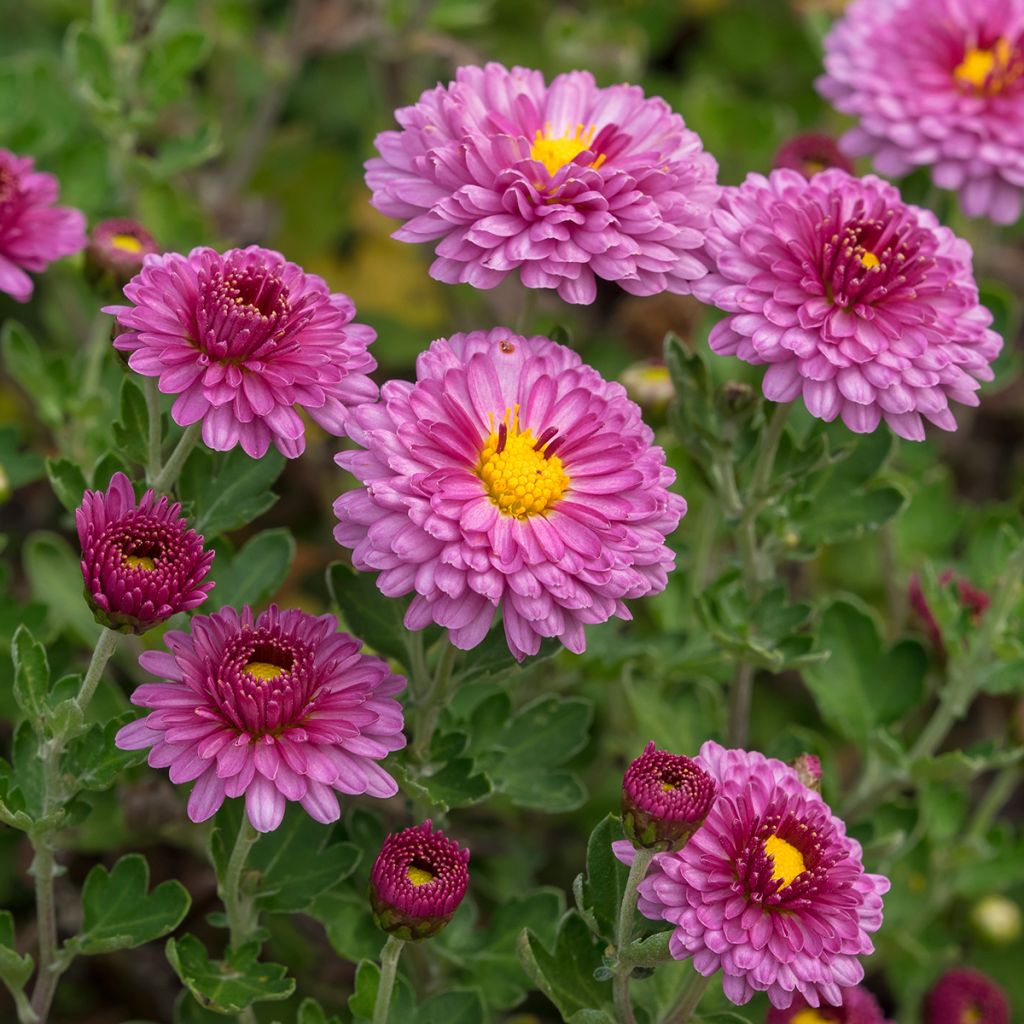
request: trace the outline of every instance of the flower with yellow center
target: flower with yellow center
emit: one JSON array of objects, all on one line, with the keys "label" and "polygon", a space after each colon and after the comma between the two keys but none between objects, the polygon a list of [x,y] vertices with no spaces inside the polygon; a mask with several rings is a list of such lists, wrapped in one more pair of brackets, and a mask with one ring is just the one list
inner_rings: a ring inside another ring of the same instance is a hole
[{"label": "flower with yellow center", "polygon": [[262,680],[273,680],[277,678],[285,672],[284,668],[278,665],[272,663],[259,661],[253,661],[246,664],[245,669],[247,673],[255,678]]},{"label": "flower with yellow center", "polygon": [[114,247],[125,252],[136,254],[142,252],[144,247],[142,241],[134,235],[122,233],[116,233],[110,236],[110,244]]},{"label": "flower with yellow center", "polygon": [[412,864],[407,870],[406,874],[408,879],[413,886],[418,888],[433,881],[435,876],[428,870]]},{"label": "flower with yellow center", "polygon": [[155,561],[151,558],[145,556],[135,555],[125,555],[123,558],[123,563],[127,568],[140,569],[151,571],[155,569]]},{"label": "flower with yellow center", "polygon": [[764,852],[773,859],[773,868],[772,879],[783,882],[778,891],[785,889],[807,868],[802,854],[798,849],[776,835],[772,833],[764,843]]},{"label": "flower with yellow center", "polygon": [[[533,159],[543,163],[550,175],[554,176],[561,168],[572,161],[582,152],[589,150],[596,134],[595,126],[584,128],[584,124],[577,124],[574,133],[553,137],[550,123],[546,123],[544,131],[537,129],[530,153]],[[602,153],[596,157],[590,166],[595,169],[601,166],[606,159]]]},{"label": "flower with yellow center", "polygon": [[555,432],[552,427],[536,439],[531,429],[521,430],[519,420],[519,408],[517,404],[512,410],[506,410],[503,420],[484,442],[476,472],[483,483],[491,502],[504,514],[521,519],[544,513],[565,494],[570,482],[561,460],[553,451],[558,442],[553,440]]},{"label": "flower with yellow center", "polygon": [[1024,72],[1024,66],[1019,59],[1014,60],[1014,49],[1006,38],[1000,38],[989,48],[968,47],[962,60],[953,71],[954,78],[959,82],[970,87],[977,92],[993,95],[1000,93]]}]

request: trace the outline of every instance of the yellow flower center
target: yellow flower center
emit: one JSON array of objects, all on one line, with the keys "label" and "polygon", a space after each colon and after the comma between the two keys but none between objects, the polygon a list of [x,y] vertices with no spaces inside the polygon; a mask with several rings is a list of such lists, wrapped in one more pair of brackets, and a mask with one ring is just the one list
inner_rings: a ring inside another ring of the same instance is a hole
[{"label": "yellow flower center", "polygon": [[790,1019],[790,1024],[835,1024],[836,1017],[829,1015],[828,1017],[818,1010],[811,1008],[805,1008],[800,1011]]},{"label": "yellow flower center", "polygon": [[[577,125],[574,134],[552,137],[550,123],[547,123],[544,132],[538,129],[531,147],[531,157],[544,164],[549,173],[553,176],[557,171],[570,162],[580,153],[589,149],[596,134],[596,129],[593,125],[585,129],[581,123]],[[590,166],[596,169],[606,160],[603,154],[597,156]]]},{"label": "yellow flower center", "polygon": [[864,250],[858,257],[861,264],[864,268],[870,270],[879,267],[881,263],[880,259],[874,252]]},{"label": "yellow flower center", "polygon": [[779,837],[773,834],[764,842],[764,850],[773,860],[773,880],[782,880],[779,891],[789,886],[797,876],[806,870],[804,858],[798,849]]},{"label": "yellow flower center", "polygon": [[286,671],[283,667],[269,662],[253,661],[245,665],[245,671],[252,676],[258,679],[265,680],[273,680],[277,678]]},{"label": "yellow flower center", "polygon": [[412,864],[407,870],[407,877],[411,884],[417,888],[427,884],[433,881],[435,876],[428,871]]},{"label": "yellow flower center", "polygon": [[145,556],[135,555],[125,555],[123,558],[123,563],[126,567],[134,569],[141,569],[151,571],[155,569],[155,563],[153,559]]},{"label": "yellow flower center", "polygon": [[1008,40],[1000,37],[992,47],[986,48],[968,47],[961,62],[954,70],[954,78],[959,82],[972,88],[976,91],[991,95],[998,94],[1024,73],[1024,66],[1019,58],[1015,58],[1014,50]]},{"label": "yellow flower center", "polygon": [[491,501],[502,513],[521,519],[544,512],[565,493],[570,483],[560,458],[549,450],[552,439],[543,434],[540,440],[535,439],[531,429],[521,430],[519,423],[519,406],[506,411],[503,421],[485,441],[476,473],[483,483]]},{"label": "yellow flower center", "polygon": [[110,237],[110,242],[112,246],[123,251],[131,253],[138,253],[142,251],[143,247],[142,243],[139,239],[132,235],[126,234],[115,234]]}]

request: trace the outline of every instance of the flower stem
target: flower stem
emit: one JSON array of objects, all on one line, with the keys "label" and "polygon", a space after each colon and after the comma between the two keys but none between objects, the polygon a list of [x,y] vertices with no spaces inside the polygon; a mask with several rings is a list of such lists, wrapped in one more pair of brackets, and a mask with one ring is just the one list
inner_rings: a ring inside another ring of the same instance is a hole
[{"label": "flower stem", "polygon": [[387,1024],[391,999],[395,981],[398,963],[405,942],[390,934],[381,952],[380,963],[380,977],[372,1020],[372,1024]]},{"label": "flower stem", "polygon": [[111,334],[112,322],[109,314],[100,312],[96,315],[91,326],[87,346],[85,367],[83,373],[81,391],[86,401],[97,392],[100,381],[104,356],[111,347]]},{"label": "flower stem", "polygon": [[[632,940],[634,918],[637,901],[637,888],[645,877],[656,851],[637,849],[628,875],[619,910],[616,929],[616,948],[619,953],[628,947]],[[620,1024],[636,1024],[629,993],[629,982],[632,971],[632,964],[620,965],[614,974],[613,983],[614,1002]]]},{"label": "flower stem", "polygon": [[729,696],[729,719],[728,736],[730,745],[741,748],[746,744],[755,672],[755,666],[746,660],[738,663]]},{"label": "flower stem", "polygon": [[671,1007],[662,1020],[662,1024],[687,1024],[690,1020],[693,1013],[697,1008],[710,982],[710,977],[705,977],[693,970],[684,987],[677,1002]]},{"label": "flower stem", "polygon": [[92,699],[101,680],[106,666],[117,647],[120,640],[120,634],[104,626],[99,636],[89,665],[76,700],[79,709],[84,713]]},{"label": "flower stem", "polygon": [[417,761],[422,762],[427,759],[435,727],[443,707],[454,664],[458,651],[449,641],[445,640],[436,671],[428,689],[418,697],[415,712],[414,740],[410,751]]},{"label": "flower stem", "polygon": [[230,948],[236,950],[250,938],[258,922],[258,914],[250,895],[242,891],[241,878],[249,852],[259,835],[243,811],[242,820],[229,861],[219,888],[219,895],[224,905],[228,922]]},{"label": "flower stem", "polygon": [[162,437],[161,424],[160,395],[157,377],[146,377],[144,387],[147,409],[148,431],[146,479],[151,485],[160,474],[162,466]]},{"label": "flower stem", "polygon": [[200,439],[201,433],[201,422],[196,422],[187,427],[177,445],[166,463],[150,484],[156,492],[165,492],[173,487],[187,458]]}]

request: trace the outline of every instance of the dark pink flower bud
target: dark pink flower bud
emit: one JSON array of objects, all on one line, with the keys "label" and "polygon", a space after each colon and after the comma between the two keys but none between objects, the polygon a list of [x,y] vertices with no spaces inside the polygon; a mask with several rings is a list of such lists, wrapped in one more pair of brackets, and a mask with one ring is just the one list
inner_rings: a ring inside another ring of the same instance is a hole
[{"label": "dark pink flower bud", "polygon": [[150,254],[160,253],[160,249],[152,235],[135,220],[118,218],[101,221],[92,228],[86,252],[86,273],[93,284],[120,291],[142,268],[145,257]]},{"label": "dark pink flower bud", "polygon": [[839,150],[836,140],[829,136],[821,133],[803,133],[792,137],[783,144],[775,154],[774,169],[786,168],[798,171],[808,179],[820,172],[830,168],[838,168],[852,174],[855,170],[852,161]]},{"label": "dark pink flower bud", "polygon": [[815,755],[805,753],[800,755],[789,764],[794,769],[801,782],[808,788],[817,792],[821,789],[822,770],[820,759]]},{"label": "dark pink flower bud", "polygon": [[765,1024],[889,1024],[873,995],[863,987],[842,988],[842,1005],[837,1007],[827,1005],[813,1008],[799,995],[787,1009],[770,1008],[765,1019]]},{"label": "dark pink flower bud", "polygon": [[[957,575],[951,570],[946,570],[939,578],[939,582],[943,587],[955,581],[959,603],[968,614],[969,621],[974,625],[979,624],[990,603],[989,595],[972,585],[966,578]],[[910,581],[908,594],[910,606],[919,619],[935,650],[941,655],[945,654],[945,644],[941,629],[930,608],[920,583],[919,576],[913,575]]]},{"label": "dark pink flower bud", "polygon": [[984,1024],[1010,1024],[1010,1006],[1005,992],[990,978],[981,972],[967,968],[956,968],[946,972],[937,982],[925,998],[924,1007],[924,1024],[963,1024],[968,1021]]},{"label": "dark pink flower bud", "polygon": [[469,882],[468,864],[470,852],[445,836],[441,830],[432,831],[430,819],[419,825],[388,836],[372,869],[370,887],[370,898],[376,921],[382,929],[404,940],[427,938],[437,933],[448,924],[464,896]]},{"label": "dark pink flower bud", "polygon": [[690,758],[655,749],[654,743],[650,742],[641,756],[630,764],[624,775],[622,793],[622,816],[625,833],[636,848],[676,851],[683,846],[704,821],[716,797],[717,787],[711,776]]}]

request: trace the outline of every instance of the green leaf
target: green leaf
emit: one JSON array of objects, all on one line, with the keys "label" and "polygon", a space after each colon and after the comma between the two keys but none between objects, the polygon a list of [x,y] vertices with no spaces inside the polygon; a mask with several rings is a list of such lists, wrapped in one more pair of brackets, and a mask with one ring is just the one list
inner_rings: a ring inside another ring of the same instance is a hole
[{"label": "green leaf", "polygon": [[63,506],[72,513],[81,505],[84,492],[87,487],[87,483],[81,470],[76,464],[65,458],[46,458],[45,463],[46,471],[52,488]]},{"label": "green leaf", "polygon": [[[510,650],[503,629],[499,621],[489,632],[482,643],[468,652],[462,657],[458,670],[458,678],[460,685],[483,679],[492,679],[521,668]],[[525,667],[531,667],[556,655],[563,647],[555,638],[545,638],[541,643],[538,653],[525,662]]]},{"label": "green leaf", "polygon": [[449,761],[432,774],[415,776],[413,780],[423,789],[433,805],[442,810],[471,806],[484,800],[493,792],[492,781],[487,775],[477,770],[473,760],[469,758],[456,758]]},{"label": "green leaf", "polygon": [[373,919],[365,889],[358,891],[345,886],[323,893],[307,911],[323,924],[330,944],[336,953],[345,960],[355,962],[376,957],[381,947],[382,934]]},{"label": "green leaf", "polygon": [[809,511],[798,531],[802,545],[814,547],[855,539],[874,531],[899,514],[907,503],[908,499],[904,491],[894,486],[885,486],[862,493],[845,494],[830,487],[826,496],[818,495],[813,500]]},{"label": "green leaf", "polygon": [[[7,486],[11,492],[40,478],[44,472],[43,461],[34,453],[23,449],[21,443],[21,432],[17,425],[0,425],[0,468],[7,481]],[[4,497],[0,492],[0,501]]]},{"label": "green leaf", "polygon": [[117,730],[140,717],[136,712],[128,712],[102,725],[94,724],[83,734],[72,740],[63,759],[62,768],[69,788],[94,791],[101,791],[110,788],[128,768],[144,762],[147,752],[143,750],[121,750],[114,743]]},{"label": "green leaf", "polygon": [[140,79],[143,91],[153,107],[158,109],[179,97],[186,89],[189,75],[204,63],[211,49],[207,34],[198,28],[184,28],[174,33],[152,39],[144,57]]},{"label": "green leaf", "polygon": [[611,943],[615,938],[615,928],[629,869],[614,856],[611,843],[625,838],[620,821],[615,815],[607,815],[590,834],[587,849],[586,870],[580,889],[582,900],[581,913],[592,916],[598,927],[600,934]]},{"label": "green leaf", "polygon": [[15,320],[6,319],[0,329],[0,350],[3,356],[4,369],[31,399],[42,420],[50,427],[59,426],[63,419],[63,397],[55,374],[50,372],[50,362],[26,328]]},{"label": "green leaf", "polygon": [[451,990],[429,999],[419,1007],[415,1018],[416,1024],[485,1024],[484,1007],[478,992],[473,990]]},{"label": "green leaf", "polygon": [[34,966],[33,958],[27,954],[19,954],[15,947],[14,925],[12,913],[3,909],[0,913],[0,979],[12,993],[21,991],[31,976]]},{"label": "green leaf", "polygon": [[83,583],[79,558],[64,538],[54,533],[39,531],[29,535],[23,547],[22,558],[33,598],[47,606],[49,623],[57,630],[69,632],[85,646],[93,647],[101,631],[83,597]]},{"label": "green leaf", "polygon": [[179,480],[178,493],[183,502],[192,503],[193,527],[207,538],[245,526],[269,509],[278,498],[269,490],[280,474],[285,462],[284,457],[272,447],[261,459],[251,459],[239,446],[216,458],[199,447],[188,458]]},{"label": "green leaf", "polygon": [[66,943],[68,948],[83,954],[100,954],[119,949],[136,947],[166,935],[180,924],[188,910],[191,901],[188,891],[176,880],[165,881],[148,893],[149,869],[144,857],[138,854],[130,854],[120,858],[109,873],[103,865],[96,865],[87,875],[82,892],[83,921],[80,933]]},{"label": "green leaf", "polygon": [[86,22],[75,22],[70,26],[65,41],[65,58],[77,89],[90,104],[102,110],[115,110],[116,86],[113,71],[114,63],[99,34]]},{"label": "green leaf", "polygon": [[336,562],[328,566],[326,578],[328,589],[332,599],[339,609],[346,626],[377,653],[397,660],[408,666],[409,657],[404,638],[407,632],[403,623],[404,607],[403,602],[383,596],[377,588],[372,575],[358,573],[342,563]]},{"label": "green leaf", "polygon": [[14,666],[14,676],[13,687],[15,699],[19,707],[30,720],[38,724],[42,722],[48,714],[47,699],[50,683],[50,671],[45,648],[32,635],[23,624],[16,630],[12,645],[12,659]]},{"label": "green leaf", "polygon": [[[349,998],[348,1007],[355,1021],[359,1024],[370,1021],[373,1015],[380,979],[380,969],[377,963],[370,960],[363,960],[357,967],[354,992]],[[415,1006],[413,994],[406,980],[399,974],[394,985],[389,1006],[388,1021],[415,1021]]]},{"label": "green leaf", "polygon": [[296,1024],[341,1024],[340,1018],[333,1016],[328,1018],[325,1012],[318,1002],[311,998],[307,998],[302,1001],[297,1011]]},{"label": "green leaf", "polygon": [[262,531],[247,541],[239,551],[229,558],[220,551],[214,561],[212,576],[216,584],[208,600],[214,609],[245,604],[258,606],[272,596],[282,585],[294,559],[296,547],[294,536],[284,527]]},{"label": "green leaf", "polygon": [[295,989],[295,980],[286,977],[287,968],[282,965],[258,962],[259,942],[250,942],[235,950],[229,950],[224,961],[211,961],[201,941],[190,933],[177,940],[169,939],[165,948],[167,959],[182,982],[203,1008],[226,1014],[239,1014],[255,1002],[287,999]]},{"label": "green leaf", "polygon": [[[149,429],[147,403],[142,391],[131,376],[125,374],[121,386],[119,406],[119,420],[112,425],[113,440],[120,453],[130,462],[145,463],[147,458],[148,439]],[[101,486],[103,481],[97,481]]]}]

